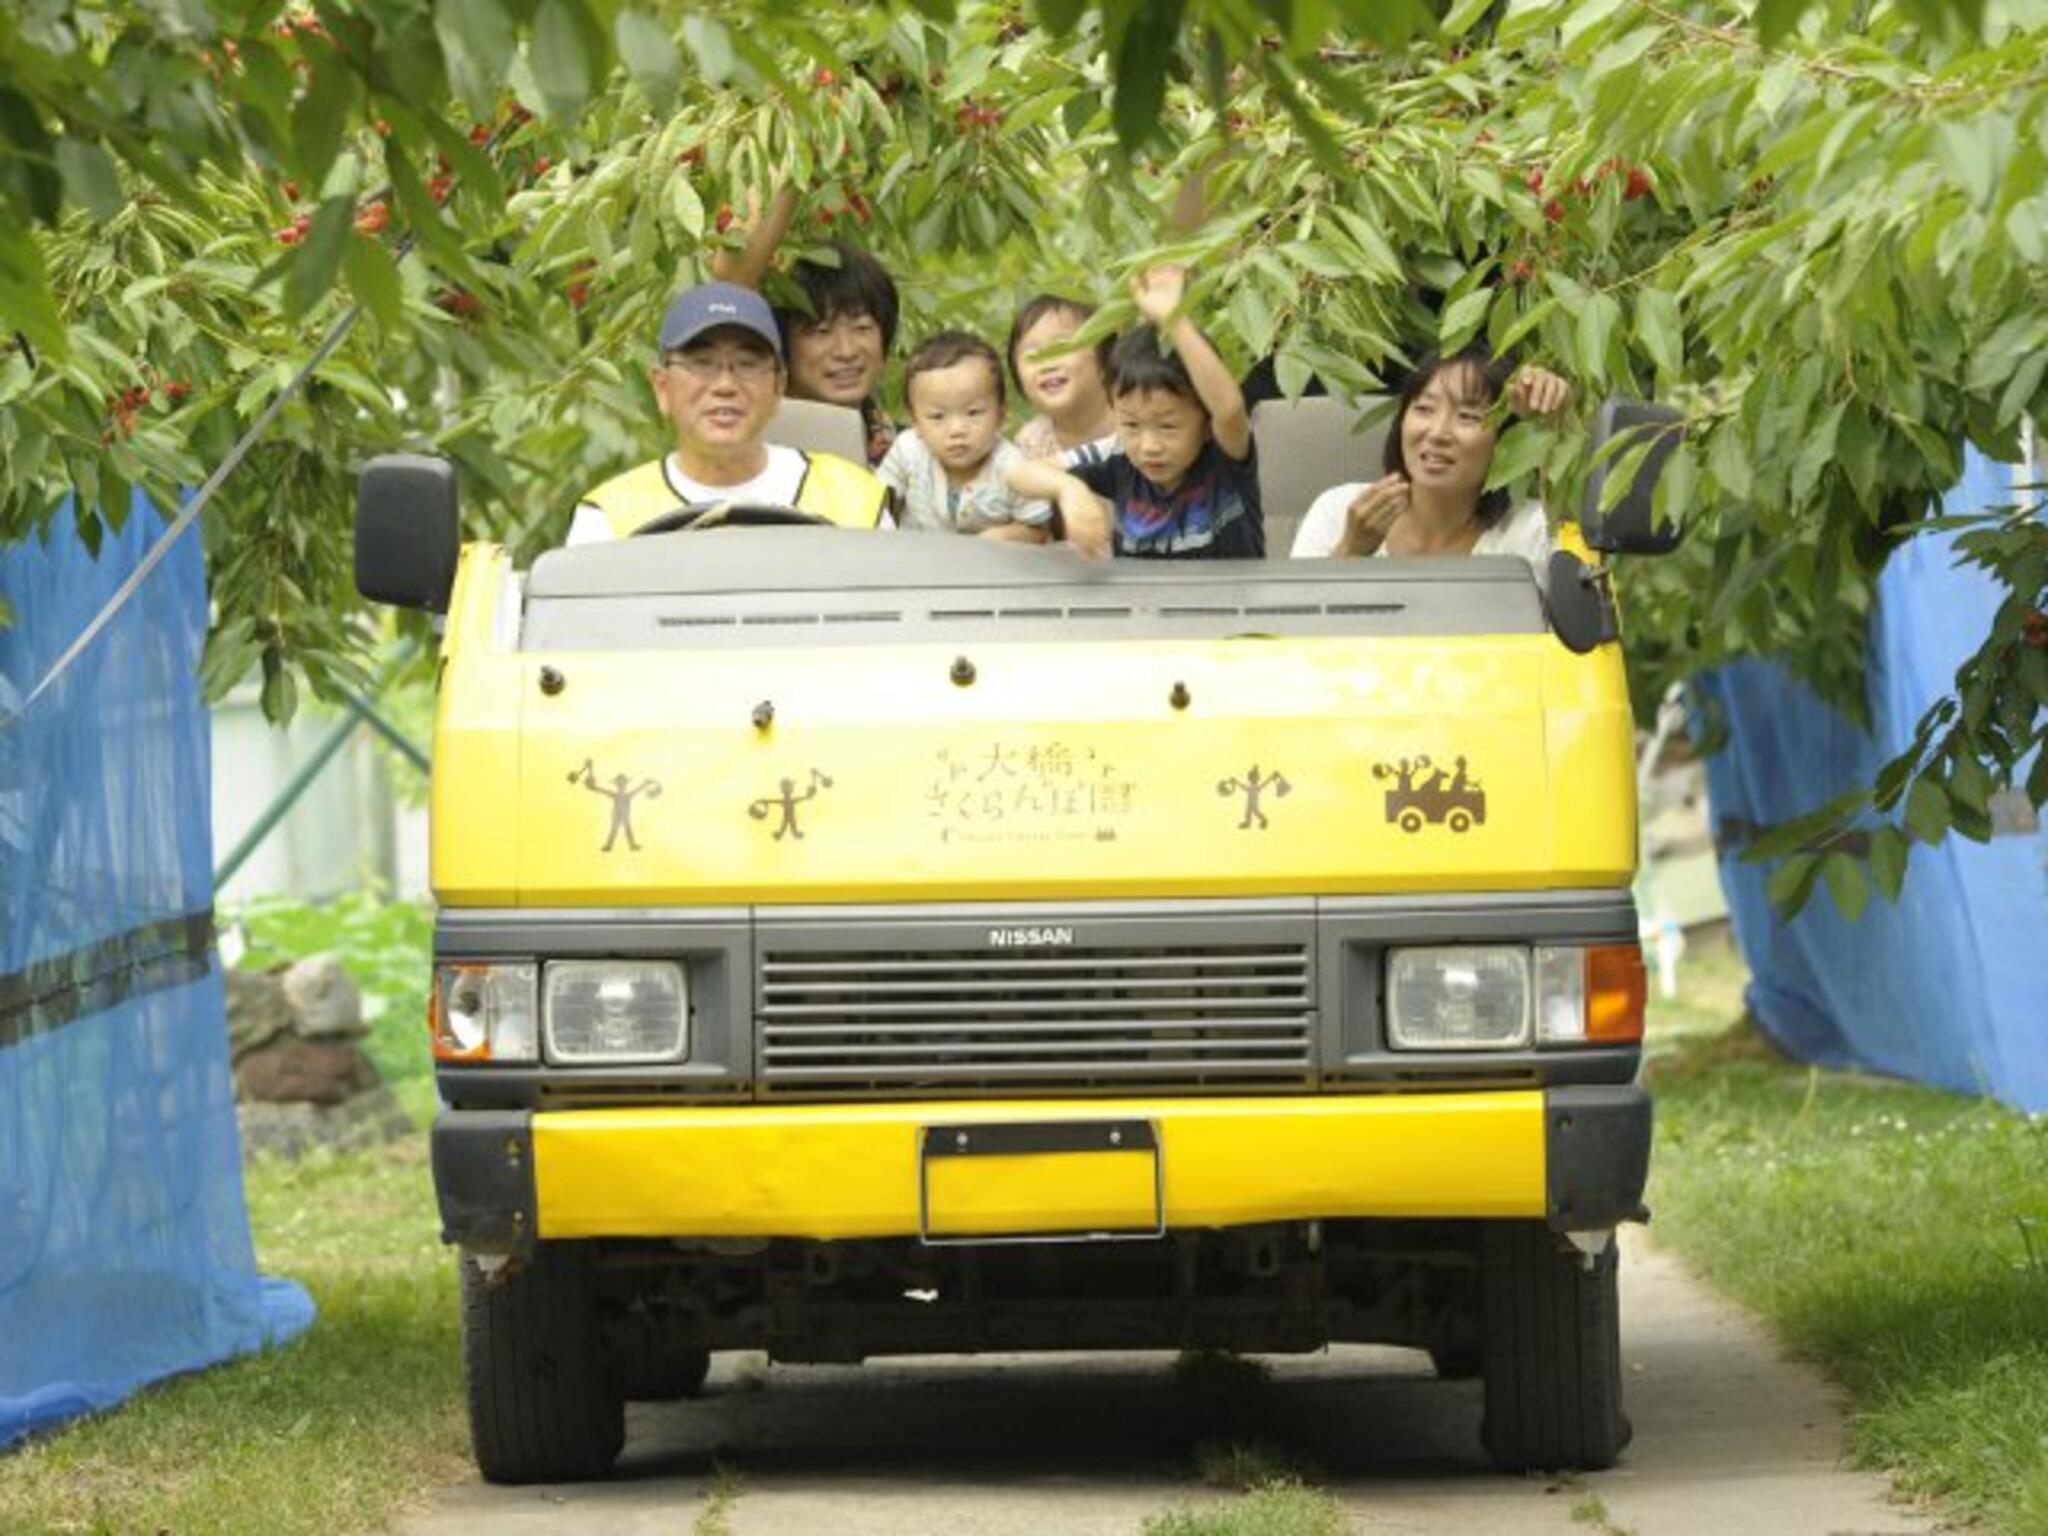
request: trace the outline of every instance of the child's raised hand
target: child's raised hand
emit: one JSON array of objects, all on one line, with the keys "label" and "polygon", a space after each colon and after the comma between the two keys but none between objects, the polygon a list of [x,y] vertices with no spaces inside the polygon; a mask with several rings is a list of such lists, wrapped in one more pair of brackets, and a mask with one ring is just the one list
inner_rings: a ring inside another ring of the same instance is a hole
[{"label": "child's raised hand", "polygon": [[1185,268],[1172,264],[1163,264],[1147,268],[1135,275],[1132,281],[1132,293],[1135,304],[1142,317],[1156,327],[1164,327],[1181,304],[1185,291]]}]

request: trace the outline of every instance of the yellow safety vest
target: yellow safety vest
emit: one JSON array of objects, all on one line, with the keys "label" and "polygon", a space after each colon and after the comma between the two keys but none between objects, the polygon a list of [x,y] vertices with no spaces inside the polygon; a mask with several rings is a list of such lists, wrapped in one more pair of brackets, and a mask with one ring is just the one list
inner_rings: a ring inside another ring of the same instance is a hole
[{"label": "yellow safety vest", "polygon": [[[793,502],[797,509],[815,514],[841,527],[872,529],[880,525],[890,502],[886,486],[868,470],[831,454],[799,452],[806,465]],[[595,508],[605,516],[615,537],[626,537],[653,519],[687,505],[667,479],[663,460],[654,460],[608,480],[583,497],[583,504]]]}]

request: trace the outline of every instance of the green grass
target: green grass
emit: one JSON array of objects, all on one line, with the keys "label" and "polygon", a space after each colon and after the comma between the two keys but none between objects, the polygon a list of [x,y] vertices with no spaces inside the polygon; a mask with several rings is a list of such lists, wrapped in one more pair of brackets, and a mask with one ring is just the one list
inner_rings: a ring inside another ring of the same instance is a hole
[{"label": "green grass", "polygon": [[1659,1240],[1685,1256],[1717,1286],[1760,1311],[1790,1347],[1827,1368],[1851,1394],[1850,1453],[1859,1464],[1886,1469],[1907,1494],[1933,1498],[1949,1517],[1981,1521],[2004,1536],[2048,1536],[2048,1178],[2048,1125],[1982,1101],[1853,1074],[1815,1072],[1783,1061],[1745,1027],[1717,1034],[1680,1034],[1652,1070],[1659,1134],[1650,1196]]},{"label": "green grass", "polygon": [[1292,1482],[1276,1482],[1260,1486],[1229,1502],[1200,1508],[1176,1508],[1147,1518],[1142,1536],[1341,1536],[1350,1529],[1336,1500],[1323,1491]]},{"label": "green grass", "polygon": [[439,1243],[423,1139],[372,1152],[313,1158],[297,1165],[260,1161],[247,1173],[248,1196],[261,1267],[305,1282],[320,1309],[312,1329],[282,1349],[160,1385],[115,1411],[19,1449],[0,1462],[0,1533],[118,1532],[279,1536],[381,1530],[402,1505],[469,1471],[461,1399],[453,1261]]}]

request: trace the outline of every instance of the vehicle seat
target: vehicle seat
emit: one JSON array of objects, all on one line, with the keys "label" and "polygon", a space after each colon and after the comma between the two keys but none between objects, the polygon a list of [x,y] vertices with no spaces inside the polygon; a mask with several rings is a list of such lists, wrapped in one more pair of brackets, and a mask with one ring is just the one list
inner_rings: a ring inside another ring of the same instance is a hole
[{"label": "vehicle seat", "polygon": [[1257,452],[1268,558],[1288,559],[1298,526],[1316,495],[1340,483],[1377,479],[1381,474],[1381,452],[1391,413],[1363,427],[1359,424],[1391,404],[1389,397],[1365,396],[1352,400],[1321,396],[1262,401],[1252,409],[1251,420]]},{"label": "vehicle seat", "polygon": [[765,432],[766,441],[807,451],[831,453],[862,467],[867,465],[867,433],[861,413],[856,408],[812,400],[784,398]]}]

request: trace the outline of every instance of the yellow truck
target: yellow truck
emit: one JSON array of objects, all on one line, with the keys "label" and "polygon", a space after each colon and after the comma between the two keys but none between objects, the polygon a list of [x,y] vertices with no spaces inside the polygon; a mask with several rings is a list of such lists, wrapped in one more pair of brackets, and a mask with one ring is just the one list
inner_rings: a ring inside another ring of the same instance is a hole
[{"label": "yellow truck", "polygon": [[[487,1479],[513,1482],[602,1476],[622,1447],[624,1402],[693,1392],[717,1349],[810,1363],[898,1353],[1087,1349],[1310,1351],[1353,1340],[1426,1350],[1442,1375],[1483,1379],[1485,1449],[1502,1468],[1601,1468],[1624,1448],[1613,1229],[1641,1216],[1651,1110],[1637,1081],[1645,990],[1630,886],[1637,849],[1631,718],[1605,572],[1564,553],[1542,574],[1517,559],[1088,563],[1063,549],[811,526],[789,509],[720,508],[693,528],[546,553],[521,573],[495,544],[459,544],[452,468],[398,455],[365,468],[358,505],[357,583],[369,597],[445,613],[430,817],[437,919],[430,1023],[441,1102],[431,1147],[445,1240],[459,1246],[473,1449]],[[1636,492],[1587,530],[1607,550],[1659,544]]]}]

